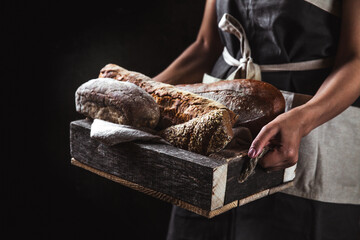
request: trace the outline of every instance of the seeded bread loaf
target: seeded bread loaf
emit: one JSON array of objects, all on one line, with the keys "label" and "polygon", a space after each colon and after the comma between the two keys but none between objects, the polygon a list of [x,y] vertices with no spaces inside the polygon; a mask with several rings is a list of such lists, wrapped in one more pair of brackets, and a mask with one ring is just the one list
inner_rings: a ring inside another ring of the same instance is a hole
[{"label": "seeded bread loaf", "polygon": [[212,99],[224,105],[239,116],[235,124],[235,127],[242,126],[249,128],[253,136],[256,136],[257,134],[264,125],[274,119],[274,118],[285,110],[285,101],[283,96],[279,90],[272,85],[268,83],[256,80],[246,79],[236,79],[234,80],[228,80],[207,84],[200,83],[198,84],[192,84],[176,85],[177,88],[195,93],[196,94]]},{"label": "seeded bread loaf", "polygon": [[150,95],[142,89],[134,84],[127,82],[121,82],[108,78],[97,78],[89,81],[81,85],[76,91],[75,96],[76,109],[78,112],[94,119],[100,119],[115,123],[134,126],[134,127],[145,128],[154,128],[157,126],[160,116],[160,111],[158,105]]},{"label": "seeded bread loaf", "polygon": [[114,64],[108,64],[100,71],[99,78],[112,78],[121,81],[132,82],[143,89],[152,96],[160,108],[160,120],[157,129],[161,131],[161,136],[166,140],[175,146],[191,151],[207,155],[221,150],[230,142],[233,136],[232,127],[236,120],[236,115],[230,110],[223,105],[215,101],[190,92],[178,89],[171,85],[153,81],[148,77],[140,73],[129,71],[121,67]]}]

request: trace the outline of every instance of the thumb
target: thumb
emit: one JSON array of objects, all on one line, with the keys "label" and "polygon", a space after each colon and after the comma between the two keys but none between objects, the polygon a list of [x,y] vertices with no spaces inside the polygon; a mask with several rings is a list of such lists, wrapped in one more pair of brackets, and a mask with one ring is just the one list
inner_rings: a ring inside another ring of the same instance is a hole
[{"label": "thumb", "polygon": [[257,136],[253,141],[250,147],[248,152],[248,156],[251,158],[255,158],[256,157],[262,152],[263,148],[269,144],[271,139],[275,137],[278,131],[276,128],[269,126],[271,125],[267,125],[263,127]]}]

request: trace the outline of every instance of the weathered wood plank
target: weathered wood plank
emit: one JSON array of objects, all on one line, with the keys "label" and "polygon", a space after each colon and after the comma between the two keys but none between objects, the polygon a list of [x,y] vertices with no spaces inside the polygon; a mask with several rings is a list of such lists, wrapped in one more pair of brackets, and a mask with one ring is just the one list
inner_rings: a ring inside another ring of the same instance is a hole
[{"label": "weathered wood plank", "polygon": [[248,156],[244,155],[244,157],[235,159],[229,162],[228,169],[228,179],[227,183],[226,190],[225,204],[231,202],[235,200],[239,200],[263,191],[280,185],[283,183],[283,179],[284,171],[277,171],[268,173],[258,165],[255,169],[255,173],[242,183],[238,182],[238,179],[244,167],[244,162],[249,161]]},{"label": "weathered wood plank", "polygon": [[212,205],[213,187],[213,174],[217,168],[227,164],[226,162],[210,158],[183,150],[167,145],[161,144],[137,143],[133,142],[120,144],[110,147],[90,138],[90,130],[91,122],[83,120],[72,122],[70,126],[71,132],[70,137],[72,157],[82,163],[126,180],[163,193],[192,204],[204,209],[210,209],[221,205]]},{"label": "weathered wood plank", "polygon": [[259,192],[255,194],[249,196],[238,201],[238,200],[228,203],[223,206],[213,210],[203,209],[198,207],[165,194],[161,192],[158,192],[140,185],[127,181],[118,177],[86,165],[80,162],[73,158],[71,161],[72,164],[79,167],[103,177],[143,193],[159,199],[163,201],[168,202],[198,214],[208,218],[211,218],[227,211],[231,209],[245,204],[258,199],[282,190],[290,186],[292,186],[292,182],[286,183],[276,187]]},{"label": "weathered wood plank", "polygon": [[70,162],[74,165],[101,176],[135,190],[151,196],[161,200],[178,206],[208,218],[211,218],[227,211],[238,206],[238,200],[213,210],[203,209],[199,207],[175,198],[172,196],[167,195],[161,192],[158,192],[140,185],[125,180],[118,177],[102,171],[91,167],[87,165],[80,162],[73,158]]},{"label": "weathered wood plank", "polygon": [[169,145],[134,142],[120,144],[110,147],[90,138],[91,120],[81,120],[70,123],[70,131],[71,155],[76,161],[77,165],[95,173],[140,191],[207,217],[211,217],[237,206],[242,205],[281,190],[291,185],[292,183],[283,184],[283,171],[267,173],[260,167],[256,167],[255,173],[242,183],[237,180],[249,159],[245,152],[234,152],[234,150],[226,150],[208,157],[180,149]]}]

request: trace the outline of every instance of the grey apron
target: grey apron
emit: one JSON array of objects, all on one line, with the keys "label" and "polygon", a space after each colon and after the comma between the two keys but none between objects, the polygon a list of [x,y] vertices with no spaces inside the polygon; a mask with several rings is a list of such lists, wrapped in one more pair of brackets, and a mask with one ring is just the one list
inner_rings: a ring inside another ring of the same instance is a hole
[{"label": "grey apron", "polygon": [[[289,194],[315,200],[337,203],[360,204],[360,108],[351,106],[335,118],[315,129],[301,141],[298,165],[285,170],[285,181],[292,180],[295,176],[295,186],[284,191]],[[309,72],[329,68],[332,66],[333,60],[332,56],[325,56],[321,58],[295,62],[290,62],[275,64],[256,64],[252,56],[250,47],[251,43],[247,37],[246,32],[240,22],[230,14],[224,13],[219,22],[219,27],[223,34],[229,34],[237,39],[239,47],[237,48],[239,60],[232,56],[228,49],[227,43],[234,44],[234,41],[225,41],[225,45],[220,65],[219,63],[214,67],[220,66],[224,69],[231,68],[226,77],[227,80],[238,78],[248,78],[262,80],[262,73],[269,72],[275,74],[281,72]],[[338,1],[307,1],[315,4],[330,12],[338,13],[334,7]],[[205,74],[203,81],[205,83],[219,81],[222,79]],[[292,106],[292,101],[291,94],[287,93],[287,106]],[[224,63],[229,66],[224,68]]]}]

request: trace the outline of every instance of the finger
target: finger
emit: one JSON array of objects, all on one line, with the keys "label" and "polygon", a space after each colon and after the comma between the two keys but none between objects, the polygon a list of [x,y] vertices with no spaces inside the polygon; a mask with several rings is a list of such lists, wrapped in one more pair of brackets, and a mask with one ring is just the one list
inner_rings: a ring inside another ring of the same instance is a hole
[{"label": "finger", "polygon": [[273,149],[263,156],[258,162],[259,165],[266,169],[271,168],[280,167],[282,166],[284,157],[282,153],[277,149]]},{"label": "finger", "polygon": [[294,165],[295,164],[292,164],[288,162],[287,163],[281,166],[266,168],[267,173],[268,172],[271,172],[283,170],[290,167]]},{"label": "finger", "polygon": [[269,125],[264,126],[259,133],[252,143],[250,147],[248,152],[248,156],[252,158],[257,157],[261,152],[264,147],[268,145],[271,139],[275,137],[278,132],[278,129],[268,124]]},{"label": "finger", "polygon": [[298,155],[296,151],[290,150],[285,150],[284,147],[280,147],[274,149],[266,154],[265,154],[263,158],[259,159],[259,165],[268,170],[273,169],[283,169],[289,167],[293,165],[297,162],[298,158]]},{"label": "finger", "polygon": [[272,168],[268,168],[267,167],[266,172],[271,173],[269,172],[274,172],[284,170],[284,168],[280,167],[276,167]]}]

